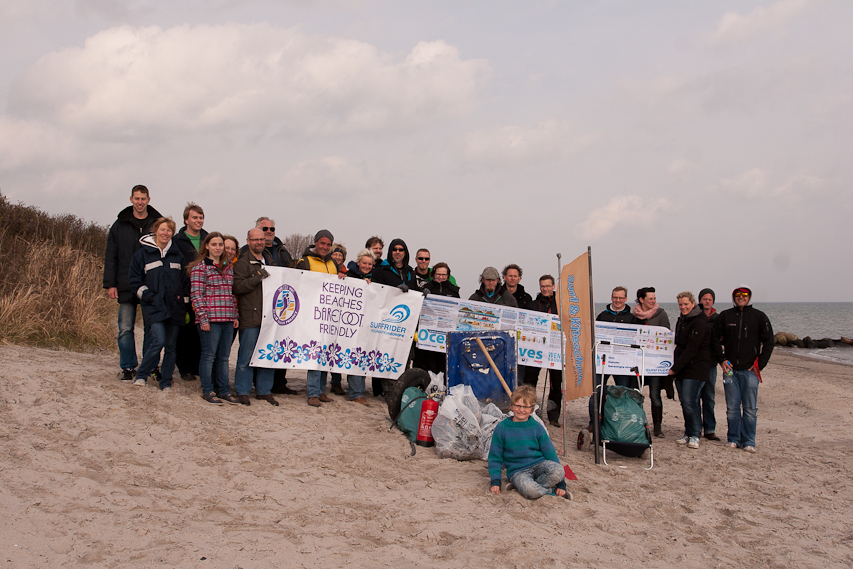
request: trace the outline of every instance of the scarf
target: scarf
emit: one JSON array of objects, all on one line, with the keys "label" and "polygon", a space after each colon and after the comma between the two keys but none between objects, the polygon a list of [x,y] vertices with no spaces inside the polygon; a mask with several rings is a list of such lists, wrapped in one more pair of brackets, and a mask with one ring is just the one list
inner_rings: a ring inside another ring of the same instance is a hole
[{"label": "scarf", "polygon": [[659,310],[659,306],[656,302],[651,309],[647,310],[643,310],[640,304],[636,304],[633,309],[632,312],[637,318],[643,320],[647,320],[653,316]]}]

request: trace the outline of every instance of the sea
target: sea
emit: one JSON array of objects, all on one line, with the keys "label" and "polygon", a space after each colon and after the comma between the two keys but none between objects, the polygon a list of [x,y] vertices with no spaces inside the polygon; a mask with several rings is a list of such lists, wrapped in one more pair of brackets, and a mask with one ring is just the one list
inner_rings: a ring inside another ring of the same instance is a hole
[{"label": "sea", "polygon": [[[764,312],[768,317],[775,332],[790,332],[802,339],[807,335],[814,339],[830,338],[836,341],[841,337],[853,338],[853,302],[834,303],[826,302],[791,302],[777,303],[769,302],[767,303],[753,303],[754,307]],[[805,349],[793,348],[794,353],[818,359],[853,365],[853,346],[840,345],[833,348],[809,350]],[[673,330],[680,314],[676,303],[661,303],[660,305],[668,314]],[[715,306],[719,312],[731,307],[731,303],[718,301]],[[603,305],[596,313],[604,309]]]}]

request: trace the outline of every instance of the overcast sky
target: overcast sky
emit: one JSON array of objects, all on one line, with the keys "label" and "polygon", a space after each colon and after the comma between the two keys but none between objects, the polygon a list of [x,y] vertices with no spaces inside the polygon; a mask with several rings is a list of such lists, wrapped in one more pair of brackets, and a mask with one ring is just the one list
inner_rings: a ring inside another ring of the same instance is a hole
[{"label": "overcast sky", "polygon": [[750,284],[759,301],[848,301],[852,269],[849,256],[853,125],[853,3],[842,0],[597,2],[213,0],[202,1],[0,0],[0,190],[12,200],[110,225],[126,205],[133,184],[149,186],[153,207],[178,219],[188,199],[205,208],[207,229],[232,232],[243,241],[255,218],[265,214],[276,219],[279,236],[327,228],[355,254],[370,235],[405,239],[411,251],[429,246],[434,261],[447,261],[467,297],[483,267],[516,262],[524,268],[523,284],[535,295],[541,273],[557,273],[556,252],[567,262],[592,247],[596,301],[607,301],[612,286],[656,286],[659,301],[674,302],[677,292],[711,286],[722,300],[740,283]]}]

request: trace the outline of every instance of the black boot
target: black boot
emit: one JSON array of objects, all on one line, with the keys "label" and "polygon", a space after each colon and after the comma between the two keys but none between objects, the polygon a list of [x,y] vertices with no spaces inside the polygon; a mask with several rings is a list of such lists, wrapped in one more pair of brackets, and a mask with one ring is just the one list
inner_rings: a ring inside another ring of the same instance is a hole
[{"label": "black boot", "polygon": [[661,438],[665,437],[661,429],[662,419],[662,407],[656,407],[654,406],[650,409],[652,410],[653,426],[653,433],[655,437]]},{"label": "black boot", "polygon": [[671,377],[665,377],[663,380],[663,386],[666,393],[667,398],[674,401],[675,394],[674,383],[674,379]]}]

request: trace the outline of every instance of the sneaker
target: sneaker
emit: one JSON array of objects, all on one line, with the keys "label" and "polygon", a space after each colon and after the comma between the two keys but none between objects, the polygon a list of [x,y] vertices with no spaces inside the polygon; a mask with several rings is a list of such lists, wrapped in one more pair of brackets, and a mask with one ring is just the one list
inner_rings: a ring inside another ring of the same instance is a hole
[{"label": "sneaker", "polygon": [[256,395],[256,399],[259,400],[265,400],[269,403],[274,406],[279,406],[279,402],[274,398],[272,394],[267,394],[269,395]]},{"label": "sneaker", "polygon": [[721,439],[713,432],[709,433],[705,433],[705,438],[709,440],[716,441],[720,441]]},{"label": "sneaker", "polygon": [[757,451],[756,447],[754,446],[746,446],[742,448],[747,452],[752,453],[756,453]]},{"label": "sneaker", "polygon": [[727,442],[726,445],[727,447],[735,449],[738,448],[738,444],[734,442]]},{"label": "sneaker", "polygon": [[689,437],[685,435],[686,436],[681,437],[680,439],[676,440],[676,444],[683,445],[687,444],[689,441]]},{"label": "sneaker", "polygon": [[235,405],[239,404],[239,401],[234,396],[229,393],[225,393],[225,394],[218,395],[219,399],[220,399],[225,402],[230,404]]},{"label": "sneaker", "polygon": [[351,400],[351,402],[359,403],[360,404],[365,406],[369,406],[369,404],[365,398],[363,397],[359,397]]},{"label": "sneaker", "polygon": [[137,378],[133,383],[134,386],[144,386],[146,385],[146,381],[145,380],[141,378]]},{"label": "sneaker", "polygon": [[123,381],[130,382],[134,381],[136,373],[134,369],[124,369],[121,373],[120,379]]},{"label": "sneaker", "polygon": [[250,406],[252,404],[248,395],[237,395],[237,401],[242,405],[246,406]]},{"label": "sneaker", "polygon": [[217,405],[223,405],[223,401],[217,397],[215,393],[212,392],[207,394],[202,395],[203,399],[208,402]]},{"label": "sneaker", "polygon": [[698,449],[699,447],[699,437],[690,437],[687,443],[688,448],[694,449]]},{"label": "sneaker", "polygon": [[321,393],[318,398],[321,402],[326,402],[326,403],[336,401],[332,398],[331,398],[324,393]]},{"label": "sneaker", "polygon": [[172,388],[171,386],[167,386],[163,388],[160,390],[164,393],[168,393],[167,394],[172,392]]},{"label": "sneaker", "polygon": [[342,396],[346,394],[345,393],[343,389],[341,384],[332,384],[331,387],[331,392],[336,395]]},{"label": "sneaker", "polygon": [[312,397],[307,400],[308,405],[314,407],[320,407],[323,405],[318,397]]}]

